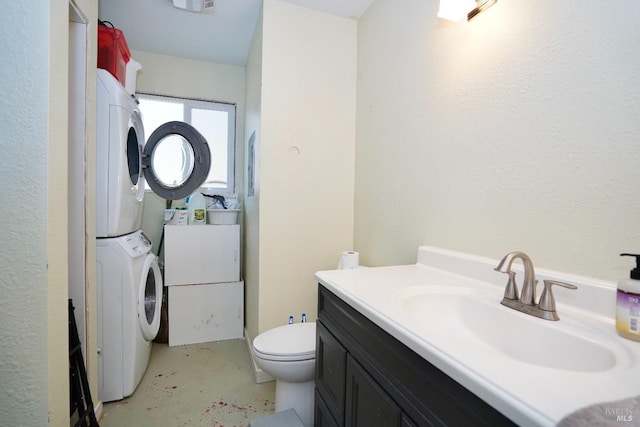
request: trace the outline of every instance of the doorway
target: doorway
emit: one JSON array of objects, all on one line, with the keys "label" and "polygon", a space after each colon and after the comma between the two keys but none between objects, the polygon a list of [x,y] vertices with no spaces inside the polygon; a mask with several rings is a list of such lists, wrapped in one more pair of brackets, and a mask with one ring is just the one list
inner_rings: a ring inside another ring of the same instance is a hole
[{"label": "doorway", "polygon": [[68,84],[68,244],[69,298],[73,300],[79,337],[82,345],[83,358],[86,362],[87,332],[86,322],[87,244],[86,222],[87,176],[87,74],[88,41],[87,20],[83,13],[71,0],[69,6],[69,38],[68,57],[69,63]]}]

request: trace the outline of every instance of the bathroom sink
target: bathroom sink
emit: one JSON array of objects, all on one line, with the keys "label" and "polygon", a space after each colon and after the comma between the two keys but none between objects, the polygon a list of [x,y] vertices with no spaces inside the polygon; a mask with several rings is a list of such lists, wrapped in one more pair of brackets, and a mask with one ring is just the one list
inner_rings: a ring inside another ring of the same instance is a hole
[{"label": "bathroom sink", "polygon": [[445,346],[469,347],[469,351],[483,351],[524,363],[541,367],[568,371],[595,372],[608,370],[620,365],[616,355],[611,349],[617,346],[612,342],[602,342],[601,337],[591,336],[581,330],[568,328],[561,322],[546,321],[513,310],[500,304],[501,295],[496,295],[471,288],[464,288],[433,286],[417,286],[404,289],[398,293],[399,310],[408,321],[415,325],[418,330],[428,335],[436,345]]},{"label": "bathroom sink", "polygon": [[[616,287],[614,282],[538,268],[535,278],[541,281],[555,281],[578,286],[576,290],[558,290],[556,298],[558,321],[545,320],[500,304],[509,278],[494,270],[502,261],[430,247],[420,247],[416,265],[390,266],[320,272],[315,275],[321,285],[358,311],[415,353],[519,425],[553,427],[574,412],[597,403],[623,401],[637,395],[640,382],[640,344],[623,338],[616,333],[615,322]],[[518,285],[523,288],[525,267],[517,264]]]}]

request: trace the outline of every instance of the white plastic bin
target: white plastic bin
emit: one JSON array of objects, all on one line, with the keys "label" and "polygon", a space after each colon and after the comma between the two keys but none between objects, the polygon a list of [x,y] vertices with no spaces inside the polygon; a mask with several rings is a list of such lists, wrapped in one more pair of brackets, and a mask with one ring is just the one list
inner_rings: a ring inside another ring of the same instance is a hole
[{"label": "white plastic bin", "polygon": [[240,210],[224,209],[207,209],[207,224],[228,225],[237,224]]}]

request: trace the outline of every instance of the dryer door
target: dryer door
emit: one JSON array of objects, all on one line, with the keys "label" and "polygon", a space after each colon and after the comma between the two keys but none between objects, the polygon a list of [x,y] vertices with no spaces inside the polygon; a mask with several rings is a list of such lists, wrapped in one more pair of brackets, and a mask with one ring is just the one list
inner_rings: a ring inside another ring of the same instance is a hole
[{"label": "dryer door", "polygon": [[138,307],[138,322],[143,336],[145,340],[150,341],[154,339],[159,331],[160,323],[163,285],[161,275],[156,256],[152,254],[147,254],[145,260],[140,284],[139,284]]},{"label": "dryer door", "polygon": [[127,141],[126,152],[128,174],[132,191],[135,191],[135,199],[139,202],[143,201],[144,193],[144,185],[139,185],[143,176],[142,160],[144,137],[144,129],[140,112],[137,108],[132,113],[128,121]]},{"label": "dryer door", "polygon": [[150,136],[144,148],[142,163],[145,177],[152,191],[164,199],[171,200],[183,199],[191,194],[201,186],[208,176],[211,164],[211,156],[207,141],[193,126],[183,122],[173,121],[159,126]]}]

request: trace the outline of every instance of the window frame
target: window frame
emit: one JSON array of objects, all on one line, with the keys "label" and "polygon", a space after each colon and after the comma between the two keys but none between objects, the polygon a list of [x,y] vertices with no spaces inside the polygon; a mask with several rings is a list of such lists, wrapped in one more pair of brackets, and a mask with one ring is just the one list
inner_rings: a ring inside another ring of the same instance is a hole
[{"label": "window frame", "polygon": [[[162,101],[182,104],[184,108],[184,116],[183,121],[191,125],[192,113],[193,108],[198,109],[227,112],[228,121],[227,146],[227,183],[226,187],[216,187],[208,186],[206,181],[200,187],[222,195],[235,193],[235,173],[236,123],[237,105],[235,104],[201,99],[187,98],[141,92],[136,92],[137,99],[147,99],[157,101]],[[145,134],[145,144],[150,136]],[[144,124],[144,112],[141,120]],[[147,186],[146,191],[151,191]]]}]

